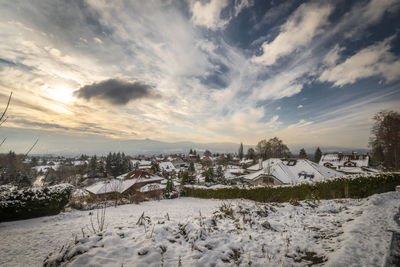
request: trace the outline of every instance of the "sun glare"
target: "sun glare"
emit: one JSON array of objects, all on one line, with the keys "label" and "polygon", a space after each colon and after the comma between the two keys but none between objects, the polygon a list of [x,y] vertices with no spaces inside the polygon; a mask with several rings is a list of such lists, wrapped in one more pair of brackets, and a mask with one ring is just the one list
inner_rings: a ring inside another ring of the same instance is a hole
[{"label": "sun glare", "polygon": [[72,90],[68,88],[62,87],[54,87],[56,88],[51,88],[47,89],[48,97],[56,101],[64,104],[68,104],[74,99],[72,95]]}]

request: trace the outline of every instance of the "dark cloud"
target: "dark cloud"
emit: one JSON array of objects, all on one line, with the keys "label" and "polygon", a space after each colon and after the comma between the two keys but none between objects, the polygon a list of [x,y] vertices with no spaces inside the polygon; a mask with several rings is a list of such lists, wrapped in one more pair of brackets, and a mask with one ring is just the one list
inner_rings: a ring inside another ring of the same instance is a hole
[{"label": "dark cloud", "polygon": [[117,79],[109,79],[98,83],[94,83],[90,85],[83,86],[78,90],[74,92],[75,96],[88,100],[92,99],[98,99],[106,101],[114,105],[126,105],[129,101],[144,98],[155,97],[156,94],[151,86],[139,81],[133,82],[128,82]]}]

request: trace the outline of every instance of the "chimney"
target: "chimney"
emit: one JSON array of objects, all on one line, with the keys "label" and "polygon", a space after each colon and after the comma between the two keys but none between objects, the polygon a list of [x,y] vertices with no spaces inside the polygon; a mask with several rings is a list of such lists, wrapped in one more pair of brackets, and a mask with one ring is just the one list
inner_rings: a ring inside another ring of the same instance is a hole
[{"label": "chimney", "polygon": [[259,169],[262,169],[263,167],[262,160],[260,157],[259,162]]}]

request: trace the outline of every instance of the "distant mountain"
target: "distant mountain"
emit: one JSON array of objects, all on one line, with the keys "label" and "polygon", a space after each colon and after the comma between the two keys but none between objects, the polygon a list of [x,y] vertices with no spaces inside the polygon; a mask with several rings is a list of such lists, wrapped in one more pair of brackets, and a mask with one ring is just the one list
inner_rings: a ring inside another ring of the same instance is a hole
[{"label": "distant mountain", "polygon": [[[349,154],[353,152],[357,152],[359,154],[365,154],[370,151],[368,150],[370,149],[362,148],[341,147],[329,146],[319,146],[323,154],[325,153],[334,152],[340,152],[345,154]],[[291,151],[294,155],[298,154],[300,149],[303,147],[308,155],[313,155],[316,150],[318,146],[312,146],[290,145],[287,147],[289,147]]]},{"label": "distant mountain", "polygon": [[[6,141],[1,147],[1,154],[12,150],[18,153],[25,153],[32,145],[38,137],[39,141],[31,154],[49,154],[69,156],[74,156],[84,154],[93,155],[91,154],[105,155],[111,152],[123,152],[129,155],[154,155],[176,153],[188,153],[190,149],[194,149],[200,153],[209,150],[213,153],[237,153],[239,148],[240,143],[224,142],[207,143],[185,142],[166,142],[149,139],[137,140],[133,139],[129,140],[119,140],[106,137],[90,135],[70,135],[63,133],[52,131],[30,130],[25,129],[22,131],[16,128],[10,128],[4,127],[2,130],[3,135],[7,137]],[[320,146],[323,153],[330,152],[338,152],[349,153],[353,151],[360,153],[366,153],[368,150],[364,148],[353,148]],[[306,145],[287,145],[293,154],[297,155],[300,149],[304,147],[308,155],[312,155],[316,151],[316,146]],[[244,154],[251,147],[255,147],[255,145],[244,145]]]}]

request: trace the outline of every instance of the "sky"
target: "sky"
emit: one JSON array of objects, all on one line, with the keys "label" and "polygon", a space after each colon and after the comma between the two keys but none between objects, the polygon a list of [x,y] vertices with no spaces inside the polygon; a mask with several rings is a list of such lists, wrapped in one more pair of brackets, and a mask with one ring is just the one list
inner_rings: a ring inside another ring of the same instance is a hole
[{"label": "sky", "polygon": [[260,140],[277,136],[289,145],[311,145],[367,148],[374,114],[382,110],[400,110],[400,0],[325,1],[191,0],[106,1],[102,0],[50,0],[14,1],[0,0],[0,103],[5,107],[9,93],[13,92],[7,120],[0,128],[0,137],[7,139],[1,150],[13,149],[23,142],[32,143],[41,135],[37,151],[46,151],[46,135],[61,140],[67,136],[70,140],[88,140],[92,138],[108,140],[150,139],[168,142],[190,141],[197,142],[227,142],[255,144]]}]

